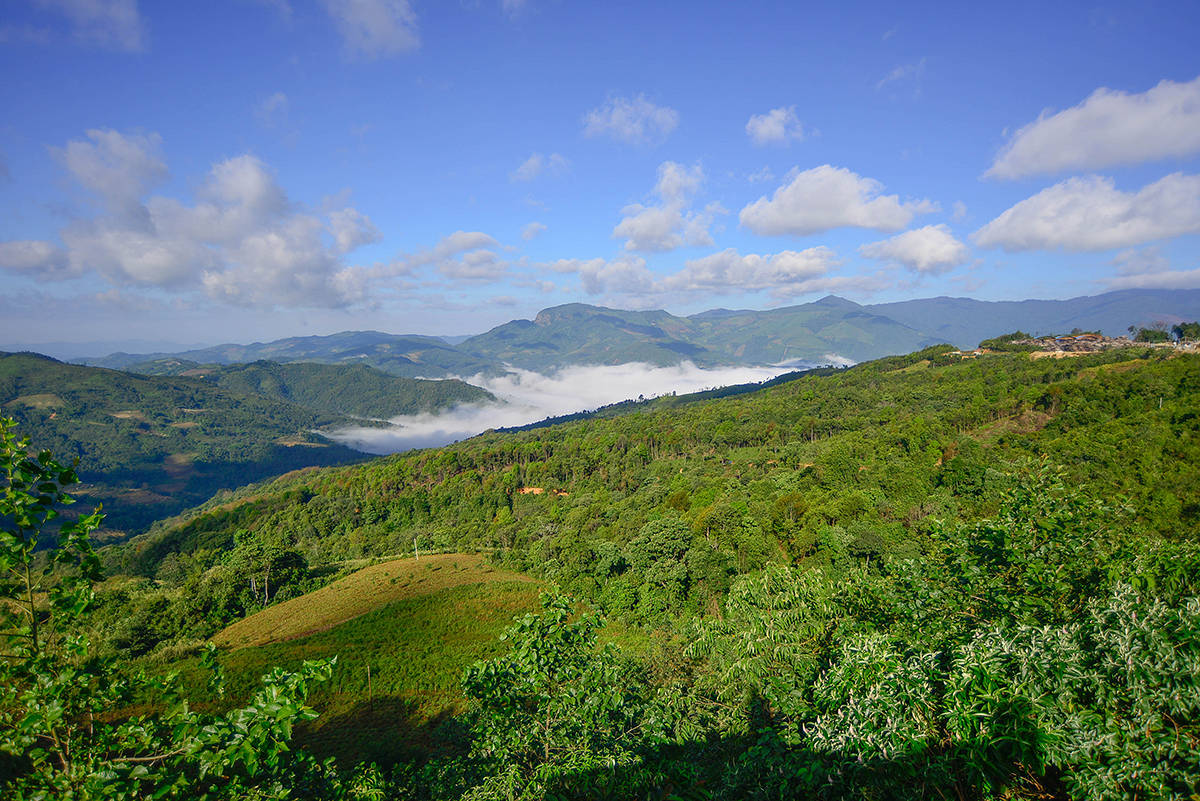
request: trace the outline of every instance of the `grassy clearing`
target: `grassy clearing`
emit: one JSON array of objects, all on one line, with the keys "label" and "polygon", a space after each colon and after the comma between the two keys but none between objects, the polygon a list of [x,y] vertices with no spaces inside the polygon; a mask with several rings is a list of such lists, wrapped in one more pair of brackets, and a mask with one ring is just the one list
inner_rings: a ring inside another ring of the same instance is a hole
[{"label": "grassy clearing", "polygon": [[60,408],[66,405],[64,400],[56,394],[50,393],[39,393],[18,397],[12,400],[9,405],[17,405],[35,409]]},{"label": "grassy clearing", "polygon": [[[227,652],[219,658],[226,672],[228,693],[221,707],[246,701],[262,676],[276,666],[295,668],[305,659],[338,656],[332,680],[316,689],[309,701],[322,716],[297,732],[298,741],[321,758],[333,756],[348,765],[364,759],[387,763],[397,759],[452,750],[459,741],[453,716],[463,710],[464,702],[459,683],[463,669],[472,662],[500,654],[505,646],[497,638],[516,616],[537,609],[541,584],[527,579],[498,578],[453,586],[426,584],[428,591],[388,603],[312,636]],[[174,666],[180,670],[193,698],[202,697],[206,678],[195,659]],[[430,573],[453,576],[448,566]]]},{"label": "grassy clearing", "polygon": [[519,574],[497,569],[485,563],[478,554],[441,554],[412,559],[398,559],[362,569],[323,588],[264,610],[232,625],[213,637],[213,642],[221,647],[234,649],[287,641],[327,630],[393,602],[436,592],[446,588],[501,581],[518,582],[531,580]]}]

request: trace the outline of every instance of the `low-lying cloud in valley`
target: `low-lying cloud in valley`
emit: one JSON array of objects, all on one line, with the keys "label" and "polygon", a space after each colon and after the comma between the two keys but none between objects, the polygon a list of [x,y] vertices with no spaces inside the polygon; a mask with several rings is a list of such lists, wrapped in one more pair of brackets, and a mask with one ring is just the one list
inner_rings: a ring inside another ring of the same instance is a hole
[{"label": "low-lying cloud in valley", "polygon": [[549,375],[518,369],[498,378],[479,375],[463,379],[491,391],[502,403],[464,405],[438,414],[427,413],[394,418],[390,428],[354,427],[327,433],[332,439],[368,453],[385,454],[423,447],[437,447],[495,428],[524,425],[553,416],[588,410],[640,396],[650,398],[675,392],[682,394],[718,387],[767,380],[797,367],[736,367],[701,369],[689,361],[678,365],[662,367],[641,363],[568,367]]}]

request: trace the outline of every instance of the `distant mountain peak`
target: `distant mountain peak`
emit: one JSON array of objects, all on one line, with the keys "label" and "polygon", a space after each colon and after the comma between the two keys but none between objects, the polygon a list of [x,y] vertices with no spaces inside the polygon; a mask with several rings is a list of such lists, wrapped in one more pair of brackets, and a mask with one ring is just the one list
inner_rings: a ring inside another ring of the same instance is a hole
[{"label": "distant mountain peak", "polygon": [[844,298],[831,294],[814,301],[811,305],[842,309],[858,309],[863,307],[859,304]]}]

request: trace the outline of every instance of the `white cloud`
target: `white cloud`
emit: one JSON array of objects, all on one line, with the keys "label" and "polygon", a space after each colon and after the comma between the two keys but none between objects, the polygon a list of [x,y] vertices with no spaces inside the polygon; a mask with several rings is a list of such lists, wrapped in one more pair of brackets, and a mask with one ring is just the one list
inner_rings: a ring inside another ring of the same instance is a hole
[{"label": "white cloud", "polygon": [[334,238],[338,252],[347,253],[361,246],[382,240],[382,234],[366,215],[353,208],[348,207],[329,213],[329,230]]},{"label": "white cloud", "polygon": [[161,139],[157,134],[142,135],[138,134],[127,135],[111,130],[92,129],[85,132],[90,141],[76,140],[70,142],[63,148],[52,151],[80,185],[99,198],[110,212],[120,214],[137,213],[141,199],[149,189],[165,180],[169,172],[160,153]]},{"label": "white cloud", "polygon": [[584,133],[588,136],[606,135],[630,144],[660,144],[678,126],[679,113],[668,107],[658,106],[646,99],[642,94],[634,98],[611,98],[603,105],[588,112],[584,118]]},{"label": "white cloud", "polygon": [[769,289],[777,296],[788,296],[804,293],[796,289],[842,263],[834,251],[826,247],[816,247],[797,252],[789,250],[768,256],[753,254],[742,255],[732,248],[698,259],[688,261],[682,270],[662,280],[661,289],[671,291],[706,291],[722,293]]},{"label": "white cloud", "polygon": [[745,127],[747,133],[753,143],[757,145],[780,144],[801,140],[804,135],[803,127],[796,115],[794,106],[773,109],[763,114],[751,116]]},{"label": "white cloud", "polygon": [[63,164],[80,185],[99,199],[104,211],[95,217],[77,219],[58,232],[63,248],[47,242],[0,242],[0,266],[51,280],[97,272],[115,286],[196,287],[225,302],[249,306],[337,307],[360,301],[363,289],[356,272],[341,263],[344,253],[379,237],[368,217],[347,206],[323,218],[295,207],[265,164],[248,154],[214,164],[190,205],[170,196],[145,196],[166,174],[166,166],[158,152],[160,140],[156,134],[131,136],[112,131],[88,131],[88,141],[72,141],[58,153]]},{"label": "white cloud", "polygon": [[402,254],[390,262],[361,270],[364,280],[374,281],[412,274],[421,269],[428,267],[447,278],[477,281],[493,281],[503,276],[511,264],[499,257],[491,248],[499,247],[500,243],[488,234],[481,232],[460,230],[442,238],[434,247],[407,254]]},{"label": "white cloud", "polygon": [[916,90],[919,94],[919,82],[924,73],[927,59],[923,58],[916,62],[897,66],[876,84],[876,90],[880,90],[893,83],[911,80],[917,83]]},{"label": "white cloud", "polygon": [[547,230],[547,226],[541,222],[533,221],[524,226],[521,233],[521,238],[525,241],[531,241],[543,232]]},{"label": "white cloud", "polygon": [[654,193],[660,198],[660,205],[654,206],[632,204],[622,209],[623,218],[613,230],[613,238],[626,238],[625,250],[665,252],[685,245],[711,245],[713,241],[708,230],[715,216],[726,212],[719,204],[710,204],[702,211],[688,210],[688,204],[704,180],[703,171],[699,164],[689,168],[670,161],[660,164]]},{"label": "white cloud", "polygon": [[334,20],[344,41],[345,46],[350,53],[369,58],[385,57],[416,49],[420,44],[416,15],[408,0],[324,0],[325,8]]},{"label": "white cloud", "polygon": [[546,265],[550,269],[562,273],[579,273],[585,291],[593,295],[608,293],[623,294],[644,294],[654,291],[655,283],[653,274],[649,271],[643,258],[634,256],[624,256],[611,261],[599,258],[587,260],[573,259],[562,259]]},{"label": "white cloud", "polygon": [[1174,271],[1168,270],[1159,272],[1141,273],[1113,277],[1103,282],[1108,289],[1200,289],[1200,268],[1195,269]]},{"label": "white cloud", "polygon": [[282,92],[276,92],[261,101],[255,110],[255,116],[259,123],[267,127],[272,127],[281,123],[287,117],[289,102],[287,95]]},{"label": "white cloud", "polygon": [[941,224],[908,231],[891,238],[861,246],[858,252],[869,258],[901,264],[910,270],[923,274],[940,274],[966,263],[970,258],[970,252],[966,245],[955,238],[946,225]]},{"label": "white cloud", "polygon": [[1001,151],[984,176],[1007,179],[1065,171],[1087,171],[1113,166],[1191,155],[1200,151],[1200,76],[1186,84],[1165,80],[1146,92],[1135,94],[1104,88],[1098,89],[1080,104],[1056,113],[1043,112],[1035,121],[1019,129]]},{"label": "white cloud", "polygon": [[1110,261],[1117,269],[1117,275],[1100,281],[1109,289],[1128,289],[1133,288],[1156,289],[1191,289],[1200,288],[1200,268],[1188,270],[1172,270],[1170,261],[1156,245],[1139,249],[1127,249],[1119,253]]},{"label": "white cloud", "polygon": [[460,253],[499,245],[496,239],[485,233],[475,231],[471,232],[459,230],[443,238],[432,250],[427,252],[430,261],[440,261]]},{"label": "white cloud", "polygon": [[952,207],[952,219],[956,222],[962,222],[968,215],[968,207],[961,201],[955,201]]},{"label": "white cloud", "polygon": [[638,363],[572,367],[547,375],[524,370],[515,370],[501,377],[477,375],[463,378],[494,393],[502,402],[461,406],[448,412],[393,418],[394,429],[351,428],[332,433],[333,438],[370,453],[385,454],[420,447],[441,446],[494,428],[524,425],[553,416],[572,413],[638,397],[652,397],[677,392],[682,394],[723,386],[768,380],[792,368],[744,367],[701,369],[688,361],[678,365],[661,367]]},{"label": "white cloud", "polygon": [[455,259],[447,258],[440,261],[437,266],[438,271],[447,278],[474,281],[491,282],[497,280],[507,272],[509,263],[501,259],[492,250],[480,249],[464,253]]},{"label": "white cloud", "polygon": [[673,274],[660,278],[647,268],[645,260],[639,257],[625,256],[611,261],[599,258],[590,260],[563,259],[543,266],[557,272],[579,274],[587,294],[607,296],[624,307],[656,308],[684,293],[703,293],[719,295],[768,290],[774,299],[784,299],[817,292],[850,291],[871,291],[883,288],[887,282],[880,276],[830,276],[829,271],[843,263],[836,253],[827,247],[815,247],[800,251],[785,251],[772,255],[742,254],[730,249],[686,262],[684,268]]},{"label": "white cloud", "polygon": [[747,175],[747,181],[751,183],[757,183],[773,181],[776,178],[773,172],[769,167],[765,166],[760,169]]},{"label": "white cloud", "polygon": [[776,190],[772,198],[762,197],[742,209],[739,217],[742,225],[759,235],[808,235],[842,227],[856,227],[885,231],[898,230],[908,225],[914,215],[936,210],[937,205],[927,200],[902,202],[897,195],[880,195],[883,186],[880,182],[860,176],[844,168],[824,165],[804,171],[793,170],[786,179],[787,183]]},{"label": "white cloud", "polygon": [[515,16],[519,14],[525,9],[528,4],[528,0],[501,0],[500,4],[503,12],[511,16]]},{"label": "white cloud", "polygon": [[145,28],[138,11],[137,0],[35,0],[39,6],[59,12],[71,22],[73,35],[82,41],[110,49],[133,52],[142,50],[145,43]]},{"label": "white cloud", "polygon": [[1170,267],[1169,259],[1163,254],[1158,246],[1151,246],[1140,249],[1132,248],[1121,251],[1109,262],[1117,267],[1119,275],[1134,275],[1148,273],[1159,273],[1168,271]]},{"label": "white cloud", "polygon": [[33,273],[40,277],[53,279],[69,277],[73,274],[67,254],[60,248],[46,241],[34,240],[18,240],[14,241],[0,242],[0,268],[16,272]]},{"label": "white cloud", "polygon": [[1007,251],[1047,250],[1092,251],[1126,247],[1200,231],[1200,175],[1173,173],[1135,192],[1127,193],[1116,189],[1112,179],[1098,176],[1075,177],[1056,184],[1015,205],[973,234],[972,238],[980,247],[1000,247]]},{"label": "white cloud", "polygon": [[553,153],[548,156],[535,152],[510,174],[510,180],[517,182],[528,182],[544,174],[556,176],[563,174],[567,169],[570,163],[561,154]]}]

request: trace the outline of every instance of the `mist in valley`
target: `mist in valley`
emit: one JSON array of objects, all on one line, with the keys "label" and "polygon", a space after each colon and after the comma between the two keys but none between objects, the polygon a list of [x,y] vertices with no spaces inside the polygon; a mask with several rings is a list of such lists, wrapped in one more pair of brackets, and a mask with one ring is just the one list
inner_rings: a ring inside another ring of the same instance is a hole
[{"label": "mist in valley", "polygon": [[331,439],[365,452],[382,455],[423,447],[437,447],[473,436],[489,429],[524,425],[550,417],[588,410],[629,399],[658,397],[673,392],[684,394],[713,388],[767,380],[798,368],[794,366],[740,367],[702,369],[689,361],[677,365],[664,367],[640,363],[574,366],[546,375],[531,371],[516,369],[501,377],[471,376],[462,379],[484,388],[497,397],[498,403],[463,405],[444,412],[403,416],[392,419],[389,427],[349,427],[326,433]]}]

